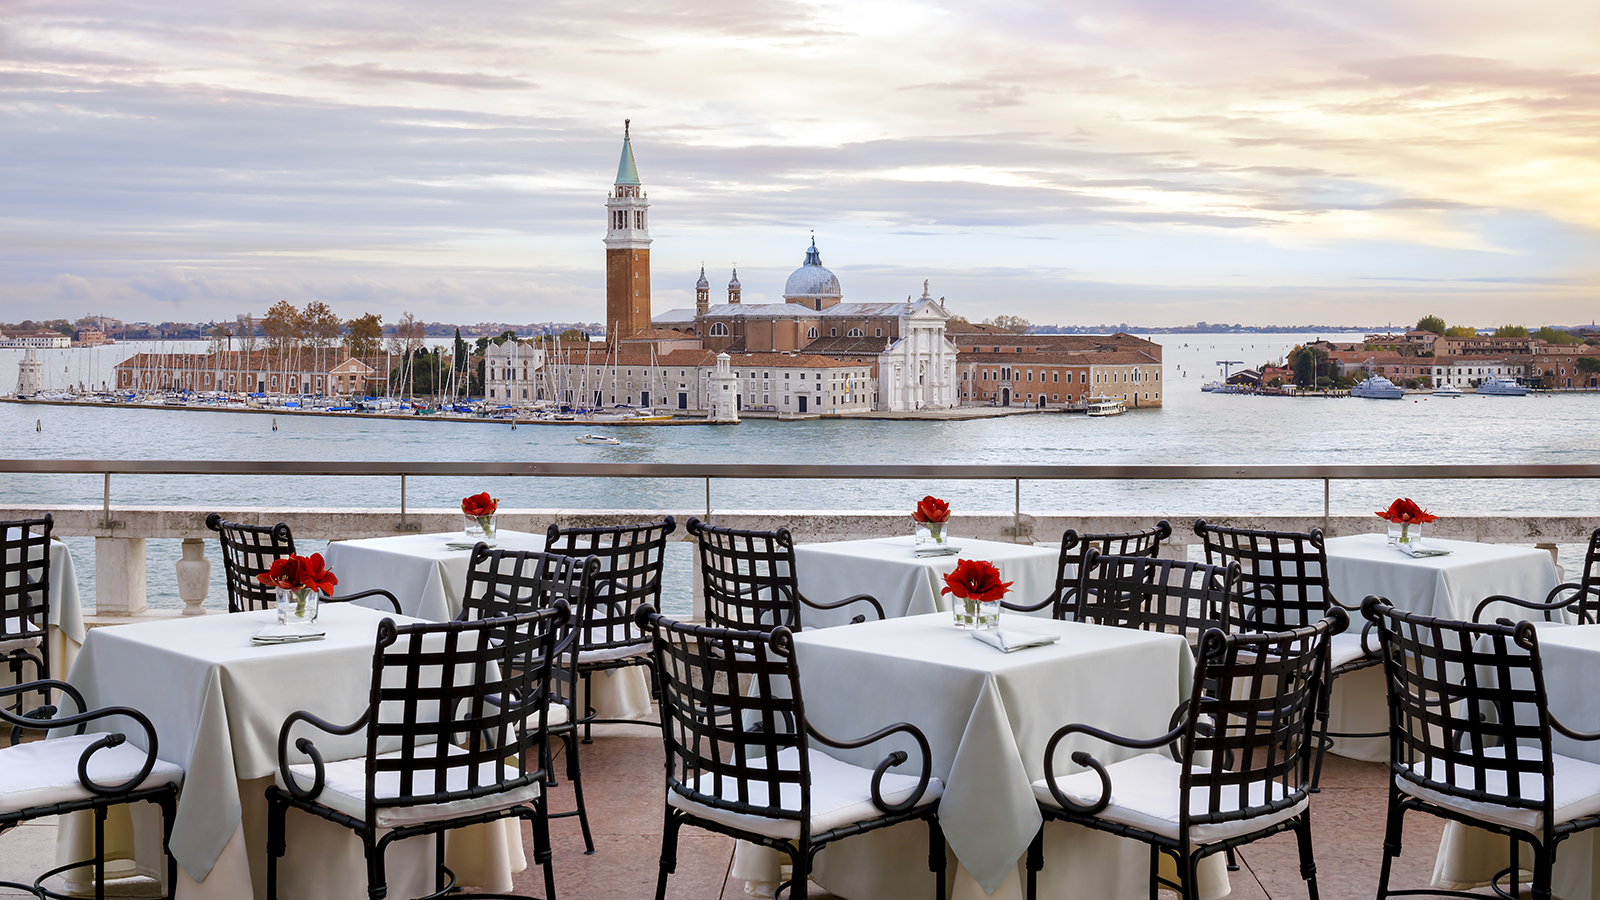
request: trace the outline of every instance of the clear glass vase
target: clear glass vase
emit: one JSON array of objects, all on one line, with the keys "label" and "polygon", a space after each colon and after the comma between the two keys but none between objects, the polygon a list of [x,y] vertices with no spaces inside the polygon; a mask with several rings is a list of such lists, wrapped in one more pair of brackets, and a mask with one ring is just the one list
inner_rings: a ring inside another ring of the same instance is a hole
[{"label": "clear glass vase", "polygon": [[918,546],[927,545],[944,545],[948,539],[947,528],[949,521],[935,523],[913,520],[914,543]]},{"label": "clear glass vase", "polygon": [[474,540],[493,540],[497,530],[497,514],[491,514],[483,516],[470,516],[463,514],[465,537]]},{"label": "clear glass vase", "polygon": [[1399,523],[1389,522],[1387,526],[1387,541],[1390,546],[1398,546],[1402,544],[1413,546],[1419,546],[1422,541],[1423,527],[1422,523]]},{"label": "clear glass vase", "polygon": [[969,599],[952,598],[952,612],[954,624],[962,630],[992,630],[998,627],[1000,605],[998,601],[981,601]]},{"label": "clear glass vase", "polygon": [[318,617],[320,593],[312,588],[301,589],[293,589],[277,588],[276,593],[277,617],[280,625],[314,625]]}]

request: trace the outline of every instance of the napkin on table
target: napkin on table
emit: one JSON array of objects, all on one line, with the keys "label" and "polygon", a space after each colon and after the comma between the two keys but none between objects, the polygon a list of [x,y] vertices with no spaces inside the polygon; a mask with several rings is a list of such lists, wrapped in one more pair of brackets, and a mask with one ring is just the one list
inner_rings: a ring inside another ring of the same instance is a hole
[{"label": "napkin on table", "polygon": [[1015,629],[974,630],[972,634],[974,638],[1007,653],[1030,647],[1043,646],[1059,641],[1060,635]]}]

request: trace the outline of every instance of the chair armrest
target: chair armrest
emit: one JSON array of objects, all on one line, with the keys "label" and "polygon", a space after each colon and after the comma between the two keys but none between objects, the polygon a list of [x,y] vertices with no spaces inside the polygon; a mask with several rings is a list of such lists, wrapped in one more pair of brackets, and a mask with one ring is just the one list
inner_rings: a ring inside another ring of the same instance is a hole
[{"label": "chair armrest", "polygon": [[1054,591],[1042,601],[1032,604],[1012,603],[1002,599],[999,605],[1004,609],[1021,613],[1035,612],[1046,608],[1057,602],[1058,597],[1064,605],[1069,596],[1075,592],[1075,588],[1069,587],[1062,591]]},{"label": "chair armrest", "polygon": [[862,602],[869,604],[876,613],[878,620],[883,620],[886,616],[880,603],[871,595],[861,594],[835,602],[825,603],[812,601],[803,595],[798,595],[801,603],[812,608],[828,610],[840,608],[853,603]]},{"label": "chair armrest", "polygon": [[300,800],[309,800],[319,796],[325,785],[325,770],[323,758],[311,740],[301,737],[295,744],[296,749],[311,758],[314,768],[313,786],[308,790],[300,788],[291,772],[287,749],[290,732],[297,722],[304,721],[326,733],[336,735],[350,735],[365,727],[372,712],[368,708],[355,723],[343,726],[334,725],[304,710],[297,711],[287,716],[280,730],[278,745],[279,770],[289,794]]},{"label": "chair armrest", "polygon": [[382,596],[388,599],[393,609],[393,613],[402,614],[401,606],[398,600],[391,592],[381,589],[373,589],[352,594],[335,597],[325,597],[322,602],[334,603],[339,602],[346,602],[371,596]]},{"label": "chair armrest", "polygon": [[[1062,808],[1079,815],[1092,816],[1103,810],[1109,803],[1111,788],[1110,777],[1104,766],[1086,751],[1075,751],[1071,758],[1073,762],[1097,772],[1101,781],[1102,791],[1096,802],[1087,806],[1072,801],[1059,788],[1055,773],[1055,751],[1060,741],[1071,734],[1081,733],[1115,745],[1138,749],[1152,749],[1172,744],[1183,736],[1188,716],[1184,715],[1169,732],[1156,738],[1142,740],[1121,736],[1087,725],[1074,723],[1062,727],[1053,734],[1045,749],[1045,774],[1046,784],[1052,796]],[[1174,719],[1181,718],[1176,713]]]},{"label": "chair armrest", "polygon": [[880,788],[882,778],[889,768],[904,764],[910,758],[906,752],[897,750],[892,752],[876,765],[871,783],[871,799],[875,807],[885,813],[900,813],[914,808],[923,795],[931,778],[931,752],[926,737],[920,729],[909,723],[898,723],[861,738],[845,740],[836,740],[818,731],[809,722],[805,725],[807,733],[825,745],[839,749],[854,749],[876,742],[896,733],[904,733],[910,735],[918,745],[921,756],[921,767],[917,787],[906,800],[898,804],[889,804],[884,801]]},{"label": "chair armrest", "polygon": [[[63,681],[47,678],[39,680],[0,687],[0,698],[47,689],[59,690],[74,701],[76,710],[84,711],[87,705],[80,691],[74,686]],[[40,730],[41,726],[20,722],[17,716],[0,706],[0,720],[17,727]],[[59,727],[58,723],[47,726],[52,729]],[[37,721],[38,716],[28,716],[27,718]]]},{"label": "chair armrest", "polygon": [[[143,730],[145,737],[145,760],[139,771],[126,781],[117,785],[103,785],[91,779],[88,773],[89,760],[99,750],[124,744],[128,738],[122,733],[106,734],[89,745],[79,757],[78,778],[83,787],[96,795],[111,797],[131,792],[148,777],[158,757],[158,737],[152,724],[146,716],[137,710],[126,707],[104,707],[66,716],[55,716],[56,708],[47,706],[23,716],[16,716],[0,708],[0,719],[12,725],[14,730],[53,730],[63,728],[74,728],[76,734],[84,734],[84,724],[98,719],[119,716],[131,719]],[[43,680],[12,686],[0,691],[0,696],[37,689],[44,685],[59,689],[72,698],[80,710],[86,704],[77,689],[63,682],[52,680]]]},{"label": "chair armrest", "polygon": [[1600,740],[1600,732],[1582,732],[1571,729],[1558,720],[1554,714],[1550,712],[1549,720],[1552,727],[1560,733],[1570,739],[1580,741],[1591,741]]},{"label": "chair armrest", "polygon": [[[1550,617],[1550,611],[1564,608],[1570,604],[1572,600],[1542,603],[1535,601],[1530,601],[1506,595],[1493,595],[1482,600],[1475,609],[1472,618],[1473,624],[1481,624],[1479,618],[1483,611],[1492,604],[1502,602],[1534,610],[1544,610],[1546,621],[1553,621]],[[1551,592],[1551,596],[1564,588],[1581,588],[1577,584],[1560,585]]]}]

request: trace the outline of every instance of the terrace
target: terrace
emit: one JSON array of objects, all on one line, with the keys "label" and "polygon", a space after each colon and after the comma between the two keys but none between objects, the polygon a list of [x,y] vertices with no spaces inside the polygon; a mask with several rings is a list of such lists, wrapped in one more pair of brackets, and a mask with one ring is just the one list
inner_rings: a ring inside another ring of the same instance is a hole
[{"label": "terrace", "polygon": [[[100,477],[105,487],[100,504],[32,505],[0,509],[0,521],[52,512],[58,536],[95,538],[94,557],[77,563],[94,574],[94,611],[84,610],[89,627],[176,617],[178,610],[146,607],[146,541],[181,541],[192,549],[212,536],[203,522],[210,511],[244,523],[288,522],[299,539],[343,540],[459,530],[461,513],[453,509],[413,508],[406,499],[415,479],[496,477],[689,479],[704,484],[704,505],[671,511],[681,522],[695,515],[724,526],[761,529],[789,526],[799,542],[840,541],[905,533],[903,512],[729,509],[713,498],[746,495],[744,486],[778,480],[898,479],[909,482],[988,481],[1012,485],[1013,508],[962,514],[962,536],[1017,544],[1048,543],[1069,527],[1085,531],[1128,531],[1165,517],[1177,526],[1164,554],[1194,558],[1200,547],[1186,523],[1202,517],[1217,524],[1291,531],[1321,528],[1331,537],[1374,531],[1372,516],[1335,511],[1334,487],[1347,482],[1428,482],[1436,494],[1456,480],[1568,482],[1584,488],[1600,477],[1600,466],[714,466],[639,464],[90,461],[0,460],[2,473]],[[661,740],[648,726],[600,726],[581,754],[597,854],[585,856],[575,819],[552,823],[557,889],[563,899],[648,896],[653,889],[661,829]],[[1159,510],[1136,513],[1048,511],[1027,508],[1025,490],[1034,483],[1093,480],[1205,483],[1230,481],[1303,482],[1321,490],[1322,508],[1276,515],[1234,514],[1219,509]],[[1385,766],[1329,756],[1320,794],[1313,801],[1319,888],[1324,898],[1372,897],[1377,883],[1388,783]],[[143,506],[115,502],[113,478],[220,476],[240,477],[377,476],[394,479],[394,506],[340,509]],[[1546,548],[1571,568],[1596,521],[1591,516],[1522,514],[1454,517],[1439,522],[1433,532],[1443,538]],[[744,898],[746,884],[732,876],[733,839],[688,828],[680,842],[679,864],[667,896]],[[1286,833],[1240,849],[1230,898],[1305,896],[1293,836]],[[510,509],[500,512],[501,529],[538,534],[554,522],[564,526],[618,524],[659,517],[663,511],[600,509]],[[1423,887],[1431,878],[1443,824],[1435,818],[1408,816],[1405,854],[1395,863],[1395,887]],[[0,839],[0,880],[18,880],[54,857],[55,829],[49,824],[24,826]],[[703,610],[702,588],[682,546],[663,606],[697,618]],[[541,895],[540,871],[532,866],[515,879],[516,890]],[[570,808],[570,784],[564,779],[552,795],[552,808]],[[202,593],[182,600],[215,608],[220,598]],[[222,568],[213,543],[207,553]],[[816,886],[812,897],[831,897]]]}]

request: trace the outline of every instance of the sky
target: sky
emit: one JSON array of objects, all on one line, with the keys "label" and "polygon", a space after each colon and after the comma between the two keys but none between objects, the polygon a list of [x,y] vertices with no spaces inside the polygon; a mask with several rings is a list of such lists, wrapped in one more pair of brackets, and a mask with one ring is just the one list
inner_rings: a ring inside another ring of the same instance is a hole
[{"label": "sky", "polygon": [[813,234],[847,301],[878,302],[930,290],[972,321],[1003,314],[1051,324],[1406,324],[1432,312],[1455,324],[1579,324],[1600,316],[1600,5],[1590,0],[1313,0],[1085,0],[1081,2],[563,2],[6,0],[0,7],[0,321],[104,314],[132,321],[204,321],[319,299],[348,319],[368,312],[454,323],[602,320],[604,201],[616,171],[625,118],[651,209],[654,310],[690,305],[702,263],[718,297],[736,264],[747,302],[777,301]]}]

